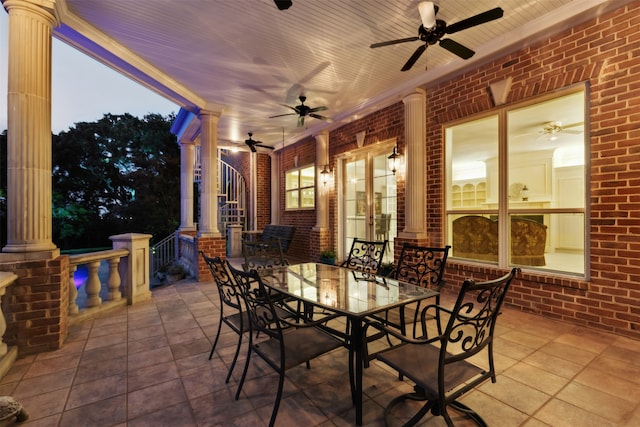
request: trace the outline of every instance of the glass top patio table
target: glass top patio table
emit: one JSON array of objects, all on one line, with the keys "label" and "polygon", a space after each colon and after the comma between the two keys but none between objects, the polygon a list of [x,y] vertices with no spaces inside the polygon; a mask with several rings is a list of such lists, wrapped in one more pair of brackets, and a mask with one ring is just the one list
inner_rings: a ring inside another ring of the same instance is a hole
[{"label": "glass top patio table", "polygon": [[430,289],[424,288],[396,280],[332,265],[312,263],[302,263],[273,269],[261,272],[261,276],[266,285],[277,291],[305,302],[353,317],[363,317],[378,312],[435,296],[437,292]]},{"label": "glass top patio table", "polygon": [[356,425],[362,425],[362,414],[363,332],[363,319],[369,315],[435,296],[437,291],[387,278],[332,265],[313,263],[303,263],[260,271],[261,279],[269,288],[300,301],[304,304],[327,309],[345,315],[349,323],[348,333],[349,355],[350,362],[349,367],[353,401],[356,408]]}]

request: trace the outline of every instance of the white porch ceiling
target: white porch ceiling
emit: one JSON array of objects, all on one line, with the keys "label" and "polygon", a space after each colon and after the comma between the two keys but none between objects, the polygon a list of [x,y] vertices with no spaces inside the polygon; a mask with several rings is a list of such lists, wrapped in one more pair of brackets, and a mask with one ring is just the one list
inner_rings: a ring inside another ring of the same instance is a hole
[{"label": "white porch ceiling", "polygon": [[[278,147],[323,130],[338,126],[398,100],[417,87],[424,86],[509,51],[528,45],[541,38],[624,4],[629,1],[581,0],[436,0],[440,9],[437,17],[451,24],[495,7],[504,8],[503,18],[447,36],[475,51],[475,56],[465,61],[437,45],[430,46],[410,71],[400,72],[401,68],[422,41],[418,41],[371,49],[371,43],[416,36],[420,22],[416,0],[294,0],[291,9],[279,11],[272,0],[58,0],[56,8],[61,24],[55,31],[55,36],[193,112],[203,109],[222,110],[218,135],[221,144],[244,141],[251,130],[255,139]],[[306,106],[314,107],[324,105],[329,109],[318,113],[333,119],[333,124],[306,117],[305,127],[297,128],[295,116],[268,118],[274,115],[293,112],[280,104],[297,105],[300,93],[307,96]]]}]

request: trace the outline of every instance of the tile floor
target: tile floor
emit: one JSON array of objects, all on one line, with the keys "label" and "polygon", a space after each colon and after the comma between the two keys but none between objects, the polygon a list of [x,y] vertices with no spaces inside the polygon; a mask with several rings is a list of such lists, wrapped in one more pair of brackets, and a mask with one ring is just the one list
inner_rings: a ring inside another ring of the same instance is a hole
[{"label": "tile floor", "polygon": [[[253,359],[241,397],[237,402],[233,398],[243,362],[239,361],[230,384],[223,383],[238,336],[225,329],[213,360],[207,360],[217,323],[218,297],[213,282],[182,281],[174,285],[154,289],[152,300],[73,326],[64,347],[58,351],[21,358],[0,382],[0,393],[18,399],[30,413],[30,419],[22,426],[91,426],[154,426],[266,426],[270,417],[275,389],[275,378],[270,368]],[[495,353],[498,376],[496,384],[487,382],[461,400],[476,410],[490,426],[588,426],[640,426],[640,342],[551,320],[505,308],[498,322]],[[346,426],[354,424],[354,410],[350,402],[345,349],[339,349],[312,362],[311,371],[301,366],[288,372],[284,397],[277,419],[277,426]],[[383,408],[392,398],[412,389],[407,382],[399,381],[393,371],[375,361],[365,370],[364,425],[384,426]],[[427,416],[419,426],[444,426],[443,418]],[[455,425],[470,426],[471,422],[461,416],[454,416]],[[396,416],[406,419],[409,412],[399,411]],[[401,425],[400,420],[394,419],[393,425]]]}]

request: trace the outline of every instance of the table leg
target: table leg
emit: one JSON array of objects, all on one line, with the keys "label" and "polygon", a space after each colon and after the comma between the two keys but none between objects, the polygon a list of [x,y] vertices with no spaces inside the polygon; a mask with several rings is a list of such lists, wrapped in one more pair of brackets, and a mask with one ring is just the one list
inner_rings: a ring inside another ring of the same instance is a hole
[{"label": "table leg", "polygon": [[363,374],[362,327],[362,319],[352,319],[351,340],[351,352],[354,356],[350,362],[353,362],[352,366],[355,371],[355,375],[351,377],[354,383],[352,386],[352,396],[356,410],[356,426],[362,426],[362,397],[363,391],[362,380]]}]

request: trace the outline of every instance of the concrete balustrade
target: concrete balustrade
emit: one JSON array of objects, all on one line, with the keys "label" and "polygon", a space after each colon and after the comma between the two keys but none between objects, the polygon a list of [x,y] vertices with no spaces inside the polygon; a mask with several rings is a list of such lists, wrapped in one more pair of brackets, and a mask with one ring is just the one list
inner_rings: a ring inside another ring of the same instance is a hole
[{"label": "concrete balustrade", "polygon": [[129,256],[129,251],[126,249],[118,249],[116,250],[107,250],[83,254],[72,255],[69,257],[70,261],[69,272],[70,281],[69,298],[69,315],[77,315],[80,311],[78,303],[78,293],[75,285],[74,278],[78,266],[83,265],[87,265],[88,269],[88,276],[83,287],[86,294],[86,301],[83,308],[92,308],[101,306],[103,303],[100,294],[102,286],[102,280],[99,274],[99,267],[104,260],[108,268],[108,273],[105,279],[105,283],[108,289],[106,300],[112,302],[121,301],[121,295],[120,286],[122,281],[120,276],[119,267],[121,258]]}]

